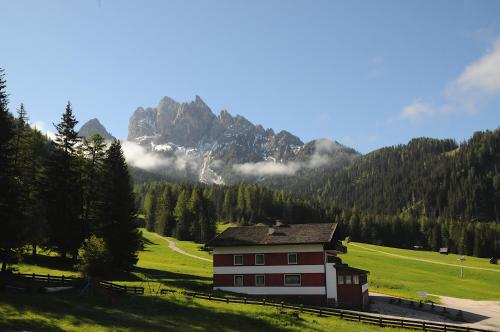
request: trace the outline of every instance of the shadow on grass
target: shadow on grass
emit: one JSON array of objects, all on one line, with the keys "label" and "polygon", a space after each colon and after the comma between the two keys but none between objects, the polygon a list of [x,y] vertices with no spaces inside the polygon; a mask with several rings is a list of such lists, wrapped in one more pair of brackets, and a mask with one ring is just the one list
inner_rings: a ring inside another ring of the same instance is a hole
[{"label": "shadow on grass", "polygon": [[[269,331],[284,331],[285,327],[277,326],[266,320],[253,317],[237,312],[223,312],[219,310],[183,300],[136,296],[119,296],[112,298],[97,294],[90,297],[79,297],[76,292],[61,294],[37,294],[15,293],[2,291],[0,299],[0,313],[3,318],[0,322],[0,329],[14,329],[18,330],[27,329],[62,331],[66,327],[80,327],[89,330],[98,326],[109,330],[186,331],[199,330],[218,331],[227,330],[250,331],[260,330]],[[271,314],[266,316],[272,320],[276,318]]]},{"label": "shadow on grass", "polygon": [[141,281],[149,281],[158,282],[162,284],[167,287],[182,288],[191,291],[206,291],[211,289],[211,284],[212,278],[195,275],[186,274],[160,270],[140,267],[135,267],[134,272],[141,274],[145,276]]},{"label": "shadow on grass", "polygon": [[148,249],[147,250],[147,246],[154,245],[158,245],[158,244],[143,236],[142,234],[142,244],[141,251],[152,251]]},{"label": "shadow on grass", "polygon": [[74,265],[73,261],[71,259],[58,256],[54,256],[39,254],[38,253],[35,257],[31,256],[24,256],[22,263],[31,265],[35,265],[46,268],[50,269],[54,269],[71,272],[75,272]]}]

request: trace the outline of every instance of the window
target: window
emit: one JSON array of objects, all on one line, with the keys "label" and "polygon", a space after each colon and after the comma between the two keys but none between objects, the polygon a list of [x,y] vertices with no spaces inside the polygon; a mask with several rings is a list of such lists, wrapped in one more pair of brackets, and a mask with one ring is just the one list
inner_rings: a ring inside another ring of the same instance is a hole
[{"label": "window", "polygon": [[301,284],[301,275],[299,274],[285,274],[284,277],[284,285],[287,286],[300,286]]},{"label": "window", "polygon": [[255,275],[255,286],[265,286],[265,275]]},{"label": "window", "polygon": [[256,254],[255,257],[255,265],[263,265],[265,264],[264,255],[265,254]]},{"label": "window", "polygon": [[288,264],[297,264],[297,253],[288,253]]},{"label": "window", "polygon": [[234,285],[235,287],[242,286],[243,286],[243,275],[235,275],[234,278]]},{"label": "window", "polygon": [[350,275],[346,275],[345,278],[345,284],[349,285],[352,284],[352,276]]},{"label": "window", "polygon": [[243,255],[234,255],[234,265],[243,265]]},{"label": "window", "polygon": [[357,275],[353,275],[353,284],[358,285],[359,283],[359,276]]},{"label": "window", "polygon": [[338,275],[338,279],[337,282],[339,285],[343,285],[344,283],[344,276],[342,275]]}]

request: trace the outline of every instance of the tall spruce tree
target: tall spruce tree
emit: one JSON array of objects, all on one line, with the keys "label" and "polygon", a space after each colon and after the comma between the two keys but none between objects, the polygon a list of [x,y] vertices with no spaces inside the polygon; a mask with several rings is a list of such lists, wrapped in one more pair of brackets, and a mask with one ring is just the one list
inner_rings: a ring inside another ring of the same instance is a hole
[{"label": "tall spruce tree", "polygon": [[101,234],[107,245],[112,259],[112,264],[114,268],[126,271],[130,271],[138,260],[137,253],[141,245],[141,237],[136,220],[136,216],[135,199],[128,169],[119,140],[114,140],[107,151],[103,166],[104,172],[104,179],[102,188],[103,192],[103,201],[100,212]]},{"label": "tall spruce tree", "polygon": [[83,219],[86,224],[85,228],[91,232],[96,231],[99,205],[102,201],[102,194],[100,186],[103,180],[103,165],[106,154],[106,144],[104,138],[98,134],[94,134],[88,139],[84,138],[83,143],[79,148],[79,153],[82,157],[82,167],[81,172],[83,196]]},{"label": "tall spruce tree", "polygon": [[56,137],[47,172],[47,187],[48,191],[46,195],[48,215],[48,221],[50,228],[50,245],[54,247],[64,258],[68,252],[72,254],[74,261],[77,257],[78,250],[83,242],[86,232],[82,218],[82,193],[80,171],[80,161],[76,153],[76,149],[80,139],[75,129],[77,122],[73,113],[70,102],[68,102],[66,109],[62,116],[61,122],[55,126],[57,130]]},{"label": "tall spruce tree", "polygon": [[24,245],[23,230],[19,228],[21,224],[19,220],[22,216],[18,205],[19,201],[19,184],[17,180],[17,174],[15,166],[15,150],[14,146],[15,128],[15,122],[8,110],[8,96],[6,92],[6,81],[4,77],[4,72],[0,68],[0,223],[1,230],[0,235],[0,253],[2,264],[1,271],[5,272],[9,260],[15,249]]}]

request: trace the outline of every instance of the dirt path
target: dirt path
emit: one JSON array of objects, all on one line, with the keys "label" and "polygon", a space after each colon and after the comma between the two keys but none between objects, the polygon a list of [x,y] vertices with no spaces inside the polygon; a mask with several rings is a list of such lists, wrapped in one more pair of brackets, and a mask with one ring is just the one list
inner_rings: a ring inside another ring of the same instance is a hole
[{"label": "dirt path", "polygon": [[167,241],[170,249],[181,254],[194,258],[210,262],[212,262],[212,260],[194,255],[187,252],[181,249],[176,246],[175,242],[167,238],[161,236],[155,233],[152,233],[154,236],[164,240]]},{"label": "dirt path", "polygon": [[[455,324],[470,327],[490,330],[495,331],[500,331],[500,301],[481,301],[434,295],[439,297],[441,303],[437,305],[435,311],[430,311],[427,303],[425,310],[418,310],[417,306],[409,308],[408,304],[396,304],[396,301],[390,302],[389,299],[398,299],[391,296],[387,295],[370,292],[371,309],[383,315],[388,315],[394,317],[401,317]],[[446,307],[451,317],[455,316],[460,309],[464,318],[467,322],[457,322],[438,314],[442,311],[442,307]]]},{"label": "dirt path", "polygon": [[[380,250],[365,247],[357,244],[349,243],[349,246],[352,246],[357,247],[362,249],[379,253],[409,260],[419,261],[424,262],[436,264],[449,266],[456,267],[461,267],[461,265],[434,261],[432,260],[409,257],[402,255],[387,252]],[[464,265],[463,267],[469,269],[482,270],[487,271],[491,271],[500,273],[500,270],[488,268],[474,267]]]}]

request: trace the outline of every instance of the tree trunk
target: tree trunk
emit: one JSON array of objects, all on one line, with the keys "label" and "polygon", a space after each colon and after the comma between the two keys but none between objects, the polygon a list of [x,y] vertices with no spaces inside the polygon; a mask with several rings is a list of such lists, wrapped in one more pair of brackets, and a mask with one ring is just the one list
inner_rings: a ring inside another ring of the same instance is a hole
[{"label": "tree trunk", "polygon": [[6,251],[3,251],[2,254],[2,262],[1,273],[5,273],[6,272],[7,262],[7,256]]},{"label": "tree trunk", "polygon": [[37,254],[37,248],[36,244],[33,244],[32,247],[32,257],[35,258],[36,258]]}]

